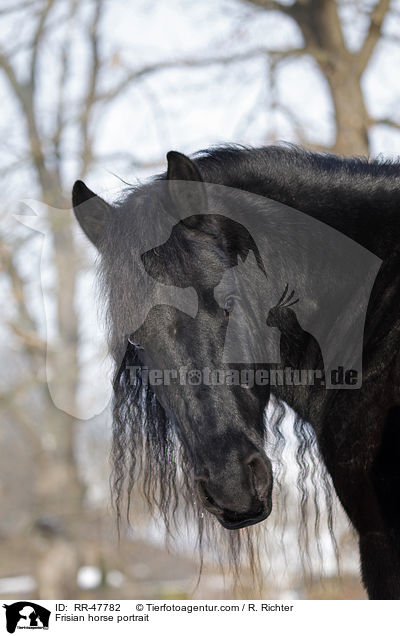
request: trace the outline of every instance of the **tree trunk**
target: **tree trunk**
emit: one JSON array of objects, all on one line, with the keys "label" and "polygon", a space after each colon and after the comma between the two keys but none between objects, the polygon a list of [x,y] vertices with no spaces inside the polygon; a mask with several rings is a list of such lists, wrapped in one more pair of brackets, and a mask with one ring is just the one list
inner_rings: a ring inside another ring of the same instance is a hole
[{"label": "tree trunk", "polygon": [[348,155],[368,155],[369,149],[368,124],[368,116],[360,84],[360,79],[348,63],[339,62],[332,67],[324,69],[325,65],[319,64],[325,74],[330,87],[335,112],[336,138],[332,149],[339,154]]},{"label": "tree trunk", "polygon": [[296,20],[302,32],[306,45],[318,64],[329,85],[335,114],[336,132],[336,138],[332,149],[339,154],[354,155],[363,155],[368,154],[369,145],[368,136],[368,117],[363,94],[360,85],[362,72],[357,57],[348,50],[345,43],[336,3],[332,0],[302,0],[293,5],[293,16]]},{"label": "tree trunk", "polygon": [[279,11],[293,19],[301,30],[305,44],[304,53],[312,56],[318,65],[329,86],[333,105],[336,128],[336,136],[334,144],[329,149],[340,154],[351,155],[367,155],[369,150],[368,127],[370,123],[361,86],[361,77],[380,34],[380,29],[391,0],[381,0],[372,12],[370,32],[367,36],[367,48],[361,54],[350,52],[345,43],[336,0],[298,0],[290,5],[277,3],[273,0],[246,0],[256,6]]}]

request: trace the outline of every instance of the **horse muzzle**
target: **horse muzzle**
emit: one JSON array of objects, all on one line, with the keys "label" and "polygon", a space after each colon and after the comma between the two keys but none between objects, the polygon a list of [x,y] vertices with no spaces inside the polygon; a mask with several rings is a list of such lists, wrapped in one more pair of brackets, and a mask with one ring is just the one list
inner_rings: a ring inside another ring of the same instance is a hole
[{"label": "horse muzzle", "polygon": [[203,478],[197,478],[197,488],[200,500],[204,508],[216,517],[220,524],[227,529],[234,530],[250,526],[261,522],[269,516],[272,510],[272,470],[270,462],[263,453],[253,452],[241,466],[239,478],[232,478],[231,474],[219,475],[219,479]]}]

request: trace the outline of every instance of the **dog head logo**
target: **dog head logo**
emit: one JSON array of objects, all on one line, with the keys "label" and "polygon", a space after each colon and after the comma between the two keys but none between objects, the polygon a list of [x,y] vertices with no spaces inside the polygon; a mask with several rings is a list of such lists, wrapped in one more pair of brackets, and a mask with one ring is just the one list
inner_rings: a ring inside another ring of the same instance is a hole
[{"label": "dog head logo", "polygon": [[30,601],[21,601],[9,605],[5,604],[3,606],[6,611],[6,626],[8,633],[13,634],[17,628],[20,629],[48,629],[49,619],[51,612],[47,609],[37,604]]}]

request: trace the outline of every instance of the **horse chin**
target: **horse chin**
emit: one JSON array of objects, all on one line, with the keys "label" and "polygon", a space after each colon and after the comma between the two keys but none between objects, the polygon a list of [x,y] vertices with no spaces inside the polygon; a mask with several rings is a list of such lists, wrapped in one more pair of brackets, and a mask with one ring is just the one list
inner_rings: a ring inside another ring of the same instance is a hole
[{"label": "horse chin", "polygon": [[265,502],[260,509],[253,514],[245,515],[240,515],[231,511],[226,510],[216,516],[220,524],[225,528],[229,530],[236,530],[248,527],[260,523],[269,517],[272,510],[272,506],[270,502]]}]

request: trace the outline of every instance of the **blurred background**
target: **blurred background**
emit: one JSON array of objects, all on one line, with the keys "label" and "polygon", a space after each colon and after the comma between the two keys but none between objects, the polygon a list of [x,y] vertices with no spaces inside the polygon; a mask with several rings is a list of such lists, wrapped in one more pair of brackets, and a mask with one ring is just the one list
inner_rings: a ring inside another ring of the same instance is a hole
[{"label": "blurred background", "polygon": [[[223,142],[259,145],[282,141],[296,142],[308,148],[346,154],[397,157],[400,151],[400,3],[395,0],[141,0],[0,0],[0,143],[0,303],[0,407],[0,598],[37,598],[229,598],[258,596],[243,565],[242,586],[238,592],[229,569],[223,575],[211,551],[206,551],[203,575],[198,585],[199,560],[195,534],[189,527],[187,535],[165,545],[164,529],[136,502],[133,527],[124,529],[119,543],[108,485],[110,465],[109,371],[93,276],[95,253],[77,228],[70,210],[70,190],[75,179],[83,177],[91,188],[111,200],[127,185],[164,169],[166,151],[173,149],[188,153]],[[263,524],[266,539],[263,598],[365,598],[358,576],[358,556],[355,538],[338,506],[334,524],[339,551],[340,577],[327,529],[321,528],[321,549],[305,572],[297,556],[298,505],[295,486],[289,483],[285,524]]]}]

